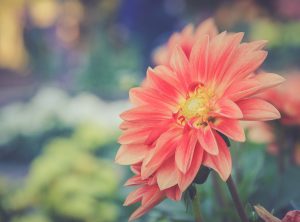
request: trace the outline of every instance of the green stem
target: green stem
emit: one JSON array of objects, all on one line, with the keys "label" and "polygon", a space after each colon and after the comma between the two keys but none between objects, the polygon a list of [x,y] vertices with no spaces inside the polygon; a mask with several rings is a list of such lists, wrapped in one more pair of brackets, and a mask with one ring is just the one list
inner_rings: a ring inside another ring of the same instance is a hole
[{"label": "green stem", "polygon": [[[212,179],[213,185],[216,201],[219,206],[220,209],[226,209],[227,204],[226,201],[226,196],[225,198],[224,193],[216,174],[214,172],[212,175]],[[226,214],[222,216],[222,222],[228,222],[228,219]]]},{"label": "green stem", "polygon": [[243,206],[239,197],[236,187],[232,178],[231,176],[231,174],[226,182],[228,188],[232,197],[234,204],[242,222],[249,222],[248,218],[246,214]]},{"label": "green stem", "polygon": [[202,215],[201,217],[200,202],[200,195],[196,187],[196,192],[193,198],[192,199],[192,205],[195,221],[196,222],[203,222]]}]

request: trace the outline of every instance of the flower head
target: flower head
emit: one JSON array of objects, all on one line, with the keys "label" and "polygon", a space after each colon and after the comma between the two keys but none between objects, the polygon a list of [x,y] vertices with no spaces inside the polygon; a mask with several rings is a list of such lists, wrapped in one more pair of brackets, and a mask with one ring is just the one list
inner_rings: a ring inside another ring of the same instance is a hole
[{"label": "flower head", "polygon": [[300,142],[299,138],[300,120],[300,74],[295,73],[287,75],[287,81],[283,84],[277,87],[269,89],[260,95],[260,97],[270,102],[276,106],[281,114],[282,118],[278,121],[268,123],[258,122],[253,122],[247,126],[248,130],[248,136],[250,140],[260,143],[260,142],[268,144],[268,152],[279,157],[277,158],[283,158],[282,155],[288,155],[293,163],[300,165]]},{"label": "flower head", "polygon": [[285,83],[277,87],[268,90],[263,94],[263,98],[273,103],[277,107],[280,112],[282,116],[281,121],[282,124],[287,125],[300,125],[300,86],[299,88],[300,82],[300,73],[293,73],[288,75],[287,74],[286,80],[287,79]]},{"label": "flower head", "polygon": [[197,39],[203,35],[207,34],[211,38],[217,35],[218,33],[214,20],[210,18],[201,23],[198,27],[194,28],[194,26],[192,25],[188,25],[180,32],[174,33],[169,39],[166,45],[161,46],[157,49],[155,51],[153,56],[153,60],[155,64],[166,65],[168,65],[170,59],[173,51],[176,47],[178,45],[180,46],[188,58],[189,56],[192,48]]},{"label": "flower head", "polygon": [[212,37],[206,34],[200,35],[191,47],[190,55],[186,54],[181,46],[177,45],[172,52],[168,65],[161,65],[147,70],[147,77],[142,86],[130,90],[130,100],[134,104],[133,108],[121,114],[123,122],[120,126],[123,132],[119,139],[121,146],[115,159],[119,164],[140,165],[139,178],[143,181],[155,180],[155,189],[163,192],[171,188],[181,193],[192,183],[201,165],[214,169],[225,182],[229,176],[232,166],[230,153],[220,133],[236,141],[245,141],[244,129],[239,124],[240,120],[267,120],[276,119],[281,116],[274,106],[263,100],[255,97],[258,92],[283,82],[283,78],[275,74],[267,73],[256,75],[252,73],[259,67],[266,57],[267,53],[262,49],[266,41],[260,41],[249,43],[241,43],[243,33],[231,34],[224,32]]},{"label": "flower head", "polygon": [[289,211],[284,217],[282,220],[282,222],[296,222],[300,221],[300,211],[298,210],[292,210],[294,211]]},{"label": "flower head", "polygon": [[260,218],[261,218],[266,222],[280,222],[282,221],[278,218],[274,216],[263,207],[259,205],[255,206],[254,207],[255,211],[256,211]]},{"label": "flower head", "polygon": [[266,222],[296,222],[300,221],[300,212],[299,210],[295,210],[287,212],[287,213],[282,220],[274,216],[263,207],[259,205],[255,206],[254,205],[255,210],[260,217]]}]

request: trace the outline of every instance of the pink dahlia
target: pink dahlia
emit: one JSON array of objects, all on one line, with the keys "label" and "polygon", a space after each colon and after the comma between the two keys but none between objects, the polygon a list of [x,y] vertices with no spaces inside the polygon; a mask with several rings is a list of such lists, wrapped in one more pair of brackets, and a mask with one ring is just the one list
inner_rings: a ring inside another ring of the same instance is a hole
[{"label": "pink dahlia", "polygon": [[287,212],[287,213],[282,220],[274,216],[263,207],[259,205],[254,207],[258,215],[266,222],[300,222],[300,212],[299,210],[295,210]]},{"label": "pink dahlia", "polygon": [[289,211],[284,217],[282,220],[282,222],[300,222],[300,210],[292,210],[294,211]]},{"label": "pink dahlia", "polygon": [[300,74],[300,73],[296,73],[298,72],[287,75],[285,83],[277,87],[268,90],[263,93],[263,98],[273,103],[277,107],[280,112],[282,116],[281,120],[282,124],[287,125],[300,125]]},{"label": "pink dahlia", "polygon": [[290,157],[292,162],[300,166],[300,138],[299,140],[300,120],[300,74],[296,72],[286,76],[286,82],[280,86],[269,89],[262,93],[260,97],[270,102],[276,106],[281,114],[281,119],[278,121],[268,123],[258,122],[253,122],[247,126],[248,130],[248,136],[250,140],[260,143],[260,142],[268,144],[268,152],[281,158],[284,158],[281,156],[288,154]]},{"label": "pink dahlia", "polygon": [[198,27],[194,28],[194,26],[190,24],[185,27],[181,32],[175,33],[170,37],[166,45],[161,46],[157,49],[155,51],[153,56],[153,60],[155,64],[166,65],[168,65],[170,59],[173,51],[176,47],[178,45],[180,46],[188,58],[190,56],[191,50],[194,44],[199,38],[200,37],[206,34],[211,38],[217,35],[218,31],[214,21],[211,17],[201,23]]},{"label": "pink dahlia", "polygon": [[[149,179],[155,185],[155,189],[159,194],[169,189],[178,192],[177,198],[182,194],[193,181],[197,173],[202,165],[214,169],[224,181],[230,176],[232,164],[230,152],[220,134],[223,134],[233,140],[243,142],[245,138],[244,131],[240,124],[240,120],[270,120],[279,118],[280,114],[274,106],[262,99],[256,98],[256,94],[283,81],[283,77],[270,73],[256,75],[252,73],[262,64],[268,53],[262,49],[266,41],[260,41],[249,43],[241,43],[243,33],[231,34],[224,32],[212,37],[206,34],[199,36],[197,41],[192,45],[189,57],[179,45],[173,50],[168,66],[162,65],[147,70],[147,77],[142,86],[130,90],[130,99],[135,107],[121,114],[121,118],[124,120],[120,127],[124,131],[118,140],[121,145],[116,157],[116,163],[130,165],[140,164],[140,168],[138,172],[139,184],[147,190],[149,189]],[[149,198],[142,198],[146,195],[146,191],[137,199],[143,203],[138,210],[140,216],[148,211],[153,205],[145,205]],[[147,181],[146,186],[143,181]]]}]

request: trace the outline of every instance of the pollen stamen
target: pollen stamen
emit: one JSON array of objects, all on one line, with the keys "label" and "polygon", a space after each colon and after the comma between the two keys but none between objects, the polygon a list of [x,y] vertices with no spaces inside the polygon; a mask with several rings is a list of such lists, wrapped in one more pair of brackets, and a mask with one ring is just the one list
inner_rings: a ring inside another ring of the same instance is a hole
[{"label": "pollen stamen", "polygon": [[214,95],[212,91],[206,88],[202,85],[199,85],[199,86],[195,88],[193,92],[192,92],[188,95],[186,100],[180,105],[179,111],[177,117],[177,121],[182,125],[188,123],[193,126],[197,128],[198,128],[208,124],[207,123],[209,120],[209,113],[211,110],[211,101]]}]

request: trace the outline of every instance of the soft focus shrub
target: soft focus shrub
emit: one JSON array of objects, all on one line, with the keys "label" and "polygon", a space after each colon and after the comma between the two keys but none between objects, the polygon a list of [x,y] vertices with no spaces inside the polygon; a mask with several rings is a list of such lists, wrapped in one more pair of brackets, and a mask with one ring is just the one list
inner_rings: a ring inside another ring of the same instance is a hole
[{"label": "soft focus shrub", "polygon": [[[72,137],[68,138],[57,138],[52,140],[44,147],[41,155],[34,160],[30,168],[25,188],[18,192],[9,199],[8,204],[10,210],[15,211],[25,211],[32,208],[46,212],[50,219],[57,221],[79,221],[86,222],[90,221],[101,222],[105,222],[116,221],[118,214],[118,209],[114,202],[119,181],[117,172],[112,163],[104,159],[98,158],[91,151],[105,143],[103,137],[97,140],[95,134],[101,135],[101,131],[96,127],[86,125],[76,131]],[[16,218],[16,221],[27,221],[27,217]]]},{"label": "soft focus shrub", "polygon": [[90,93],[82,93],[75,96],[71,97],[64,91],[58,88],[52,87],[45,87],[40,89],[37,93],[29,102],[25,103],[18,102],[10,104],[0,109],[0,145],[4,144],[14,139],[18,136],[35,137],[46,133],[53,129],[64,128],[73,128],[86,123],[92,123],[97,127],[99,126],[107,129],[101,132],[109,134],[105,136],[105,138],[113,136],[120,121],[118,117],[119,112],[128,106],[127,101],[119,101],[107,103]]},{"label": "soft focus shrub", "polygon": [[42,214],[28,214],[30,215],[18,216],[13,218],[12,221],[13,222],[52,222],[49,218]]}]

